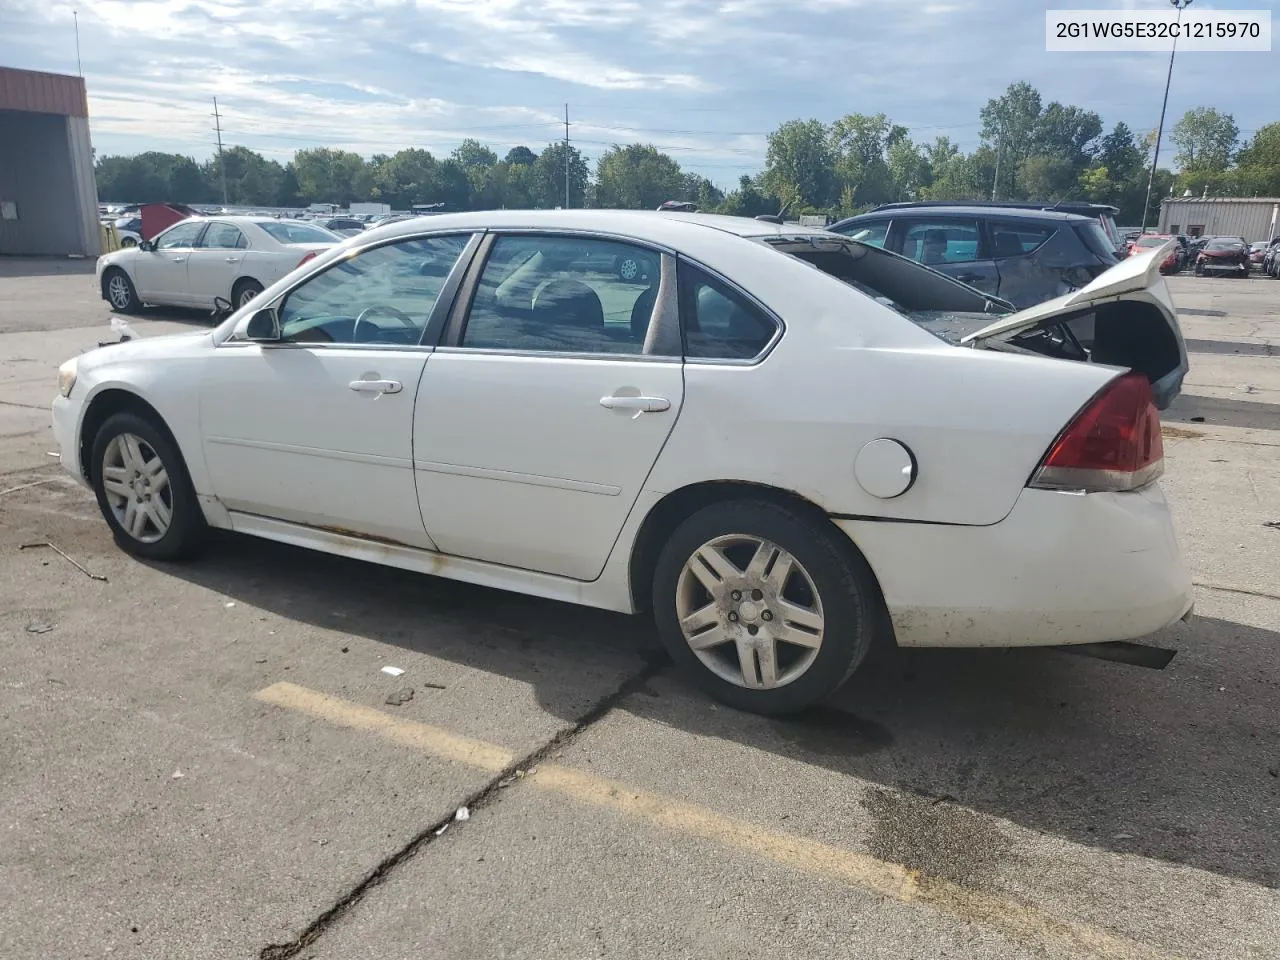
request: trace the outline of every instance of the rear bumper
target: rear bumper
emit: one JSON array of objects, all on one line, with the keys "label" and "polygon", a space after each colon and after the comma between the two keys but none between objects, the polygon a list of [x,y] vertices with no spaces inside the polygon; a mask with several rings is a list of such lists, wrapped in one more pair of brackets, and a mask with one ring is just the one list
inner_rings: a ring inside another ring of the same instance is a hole
[{"label": "rear bumper", "polygon": [[1011,513],[1001,522],[986,528],[838,520],[838,524],[863,551],[880,582],[900,646],[1006,647],[1059,645],[1130,640],[1150,634],[1185,617],[1192,608],[1191,583],[1183,564],[1168,507],[1158,485],[1125,494],[1075,494],[1025,489]]}]

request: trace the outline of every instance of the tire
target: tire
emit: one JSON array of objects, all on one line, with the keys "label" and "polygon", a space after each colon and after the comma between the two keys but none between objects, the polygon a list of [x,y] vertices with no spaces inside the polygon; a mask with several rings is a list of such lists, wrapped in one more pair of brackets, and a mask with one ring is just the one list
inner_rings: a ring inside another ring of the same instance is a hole
[{"label": "tire", "polygon": [[120,268],[114,267],[107,270],[103,278],[103,291],[114,312],[126,314],[136,314],[141,308],[141,303],[138,298],[136,290],[129,276]]},{"label": "tire", "polygon": [[[107,418],[92,441],[91,461],[93,486],[100,509],[120,547],[131,555],[153,560],[173,560],[192,555],[201,545],[208,528],[180,452],[166,432],[148,418],[132,412],[121,412]],[[137,469],[139,454],[142,460],[142,469]],[[153,466],[158,459],[160,470]]]},{"label": "tire", "polygon": [[236,282],[233,287],[231,301],[234,309],[239,309],[263,291],[264,287],[254,279],[246,278]]},{"label": "tire", "polygon": [[625,256],[618,260],[617,271],[618,277],[625,282],[636,282],[643,276],[643,263],[638,257]]},{"label": "tire", "polygon": [[126,237],[121,240],[121,248],[131,248],[137,246],[137,241],[131,237]]},{"label": "tire", "polygon": [[[679,667],[714,698],[739,710],[781,716],[802,711],[835,692],[863,661],[876,636],[883,604],[875,578],[866,562],[838,532],[798,512],[768,501],[738,500],[707,506],[684,521],[673,533],[659,555],[652,586],[653,609],[661,642]],[[696,652],[681,625],[692,614],[704,617],[694,623],[694,639],[707,645]],[[779,585],[777,575],[782,552],[794,561]],[[750,560],[753,556],[765,566],[766,576],[752,576]],[[710,556],[726,575],[718,578],[700,558]],[[804,640],[799,644],[780,639],[774,631]],[[739,649],[750,654],[745,666],[740,658]],[[785,600],[790,617],[779,610]],[[708,577],[720,598],[708,587]]]}]

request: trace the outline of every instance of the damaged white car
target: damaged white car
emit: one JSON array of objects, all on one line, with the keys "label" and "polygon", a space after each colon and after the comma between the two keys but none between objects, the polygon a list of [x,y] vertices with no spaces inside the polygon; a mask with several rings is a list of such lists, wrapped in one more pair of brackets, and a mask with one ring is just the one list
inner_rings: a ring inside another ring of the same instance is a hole
[{"label": "damaged white car", "polygon": [[[52,414],[65,468],[95,491],[105,519],[123,549],[153,559],[190,555],[211,526],[460,580],[618,611],[651,611],[670,655],[713,695],[740,708],[778,714],[802,709],[839,688],[877,642],[913,646],[1057,645],[1134,639],[1190,613],[1190,586],[1158,480],[1163,468],[1159,414],[1187,373],[1186,353],[1154,251],[1126,260],[1078,292],[1022,312],[904,258],[817,229],[695,214],[605,211],[492,211],[394,223],[325,252],[267,288],[213,331],[136,340],[88,352],[63,366]],[[619,277],[615,264],[628,257],[656,265],[640,282]]]}]

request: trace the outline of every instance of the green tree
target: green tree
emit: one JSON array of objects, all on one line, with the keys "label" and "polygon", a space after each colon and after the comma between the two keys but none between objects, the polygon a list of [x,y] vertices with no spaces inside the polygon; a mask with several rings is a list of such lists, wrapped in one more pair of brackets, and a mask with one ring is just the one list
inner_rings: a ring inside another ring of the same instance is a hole
[{"label": "green tree", "polygon": [[99,196],[103,201],[129,202],[171,201],[186,203],[205,203],[214,201],[220,194],[215,195],[205,170],[191,157],[152,151],[130,156],[110,156],[99,158],[95,167]]},{"label": "green tree", "polygon": [[833,156],[827,128],[818,120],[812,119],[807,121],[795,120],[786,122],[768,136],[766,160],[766,168],[760,181],[768,192],[780,197],[786,192],[793,192],[799,203],[809,205],[824,205],[832,199],[834,183],[833,168]]},{"label": "green tree", "polygon": [[1067,157],[1047,154],[1038,154],[1029,157],[1020,164],[1016,179],[1023,198],[1041,201],[1066,199],[1075,193],[1079,177],[1075,164]]},{"label": "green tree", "polygon": [[570,207],[579,208],[585,205],[590,173],[586,160],[577,148],[558,140],[545,147],[531,168],[530,184],[530,198],[535,206],[546,208],[564,207],[566,190],[566,162]]},{"label": "green tree", "polygon": [[1010,85],[1002,96],[989,100],[980,112],[983,143],[993,149],[999,160],[999,183],[994,184],[996,196],[1007,198],[1018,195],[1016,172],[1024,160],[1031,155],[1035,148],[1042,108],[1041,96],[1036,88],[1025,82],[1018,82]]},{"label": "green tree", "polygon": [[321,148],[296,151],[293,162],[294,171],[301,195],[309,201],[335,203],[344,205],[367,198],[373,185],[372,176],[362,157],[352,152]]},{"label": "green tree", "polygon": [[434,195],[437,184],[439,164],[428,150],[416,148],[407,148],[399,151],[378,165],[376,172],[376,185],[382,200],[397,209],[406,209],[417,203],[439,202]]},{"label": "green tree", "polygon": [[496,165],[498,161],[497,155],[490,149],[484,146],[477,140],[468,138],[462,141],[452,153],[450,158],[469,171],[476,169],[487,169]]},{"label": "green tree", "polygon": [[597,163],[596,192],[596,205],[611,208],[636,209],[654,209],[664,201],[678,197],[684,192],[685,180],[677,162],[651,145],[635,143],[625,146],[614,146],[603,154]]},{"label": "green tree", "polygon": [[278,162],[267,159],[260,154],[242,146],[234,146],[225,150],[221,159],[216,154],[210,161],[206,179],[220,194],[223,165],[225,165],[229,203],[242,205],[275,205],[278,201],[286,172]]},{"label": "green tree", "polygon": [[1280,196],[1280,122],[1274,122],[1261,127],[1237,156],[1238,179],[1242,194]]},{"label": "green tree", "polygon": [[504,162],[513,166],[531,166],[536,162],[537,156],[531,149],[525,146],[517,146],[509,150],[504,159]]},{"label": "green tree", "polygon": [[767,214],[777,214],[780,204],[776,197],[770,196],[755,183],[750,176],[742,175],[739,180],[737,189],[728,194],[719,208],[719,212],[731,215],[751,217]]},{"label": "green tree", "polygon": [[1177,149],[1175,163],[1183,173],[1198,174],[1220,172],[1226,169],[1230,163],[1237,143],[1239,131],[1232,115],[1222,113],[1212,107],[1199,107],[1186,112],[1174,127],[1171,136],[1172,142]]},{"label": "green tree", "polygon": [[[907,139],[907,129],[892,124],[882,112],[876,115],[850,114],[833,123],[830,133],[835,170],[835,180],[840,187],[847,186],[853,188],[855,201],[859,205],[877,204],[897,197],[896,181],[888,159],[889,152]],[[905,166],[899,172],[912,181],[919,181],[919,172],[904,169],[911,162],[909,154],[899,153],[899,163]],[[913,190],[918,189],[919,183],[903,184]]]}]

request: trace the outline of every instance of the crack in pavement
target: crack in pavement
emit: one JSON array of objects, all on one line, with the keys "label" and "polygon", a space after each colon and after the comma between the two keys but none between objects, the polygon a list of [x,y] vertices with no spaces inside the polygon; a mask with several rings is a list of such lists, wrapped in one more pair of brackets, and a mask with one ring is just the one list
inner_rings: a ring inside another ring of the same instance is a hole
[{"label": "crack in pavement", "polygon": [[[640,670],[623,680],[616,689],[599,700],[570,727],[557,734],[544,744],[511,762],[478,790],[462,800],[456,807],[465,807],[472,813],[497,803],[508,784],[578,738],[580,734],[602,719],[624,700],[641,690],[670,664],[663,655],[651,654]],[[266,945],[259,953],[259,960],[291,960],[312,944],[349,911],[363,900],[370,890],[387,879],[401,865],[444,834],[445,828],[462,829],[471,821],[456,821],[456,810],[432,823],[399,849],[382,860],[376,867],[308,925],[297,937],[287,943]]]}]

